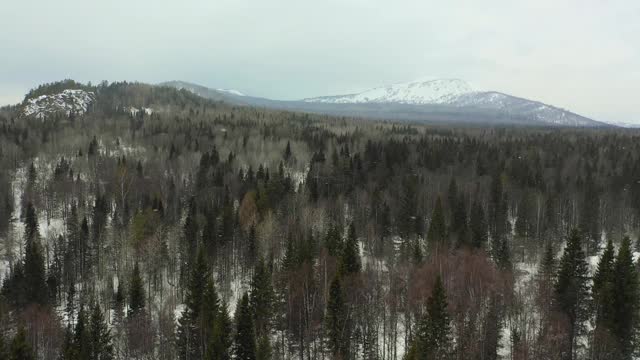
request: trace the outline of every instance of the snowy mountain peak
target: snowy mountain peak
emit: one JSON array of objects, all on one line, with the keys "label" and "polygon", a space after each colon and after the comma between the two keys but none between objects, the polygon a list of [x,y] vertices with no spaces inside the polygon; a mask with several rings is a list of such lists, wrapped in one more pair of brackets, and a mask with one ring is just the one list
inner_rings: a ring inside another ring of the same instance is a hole
[{"label": "snowy mountain peak", "polygon": [[393,103],[423,105],[424,104],[437,104],[448,103],[462,94],[474,92],[467,82],[459,79],[436,79],[434,80],[421,80],[397,84],[371,89],[360,93],[334,96],[327,96],[304,99],[305,102],[338,103]]},{"label": "snowy mountain peak", "polygon": [[95,94],[84,90],[74,89],[66,89],[59,93],[51,95],[43,95],[33,98],[27,99],[24,105],[23,112],[24,116],[31,116],[41,120],[53,114],[60,113],[64,113],[67,117],[72,114],[80,115],[86,113],[90,105],[95,99]]}]

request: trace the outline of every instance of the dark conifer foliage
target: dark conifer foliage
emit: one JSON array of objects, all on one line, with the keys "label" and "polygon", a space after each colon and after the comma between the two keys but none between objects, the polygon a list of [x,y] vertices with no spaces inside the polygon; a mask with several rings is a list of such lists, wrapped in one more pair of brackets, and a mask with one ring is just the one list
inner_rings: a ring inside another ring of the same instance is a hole
[{"label": "dark conifer foliage", "polygon": [[248,295],[245,293],[239,301],[236,309],[235,318],[235,326],[234,349],[235,359],[246,360],[256,360],[256,341],[254,324]]},{"label": "dark conifer foliage", "polygon": [[564,342],[564,348],[560,354],[563,359],[576,359],[576,343],[578,336],[584,333],[584,328],[588,315],[589,292],[588,277],[588,270],[584,252],[582,247],[584,246],[582,236],[579,231],[574,229],[568,237],[566,246],[563,254],[560,260],[557,278],[555,285],[555,303],[559,312],[564,316],[564,320],[566,327],[566,332]]}]

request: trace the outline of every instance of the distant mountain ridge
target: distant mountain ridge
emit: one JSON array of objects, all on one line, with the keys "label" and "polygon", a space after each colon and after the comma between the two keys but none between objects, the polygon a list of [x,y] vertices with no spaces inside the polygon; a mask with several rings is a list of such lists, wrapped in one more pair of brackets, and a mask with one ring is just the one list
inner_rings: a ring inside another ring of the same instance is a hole
[{"label": "distant mountain ridge", "polygon": [[236,91],[212,89],[203,86],[181,81],[173,81],[160,84],[190,91],[200,96],[241,105],[257,106],[277,109],[369,118],[446,123],[447,122],[495,125],[500,124],[539,126],[594,127],[604,127],[615,126],[588,118],[561,108],[495,91],[477,91],[464,81],[459,79],[434,79],[436,80],[415,81],[374,88],[359,93],[307,98],[296,101],[282,101],[236,94]]},{"label": "distant mountain ridge", "polygon": [[305,102],[335,103],[388,103],[422,105],[445,105],[457,108],[475,108],[498,111],[512,116],[525,118],[548,124],[563,126],[604,126],[604,124],[560,108],[534,101],[494,91],[477,91],[464,81],[459,79],[438,79],[425,81],[415,81],[371,89],[355,94],[328,96],[304,99]]},{"label": "distant mountain ridge", "polygon": [[458,96],[464,94],[472,92],[472,88],[467,83],[462,80],[456,79],[436,79],[438,80],[420,81],[416,81],[375,88],[356,94],[329,96],[303,99],[303,101],[308,102],[341,103],[393,103],[418,105],[435,104],[448,104]]},{"label": "distant mountain ridge", "polygon": [[[562,126],[571,127],[605,127],[618,126],[603,123],[554,106],[493,91],[475,91],[464,81],[457,79],[438,79],[440,80],[417,81],[376,88],[354,94],[317,97],[291,101],[284,101],[250,96],[236,90],[229,89],[211,88],[182,81],[172,81],[154,85],[135,83],[129,86],[146,87],[148,91],[159,86],[164,98],[157,104],[161,109],[163,104],[173,102],[173,98],[203,98],[241,106],[249,106],[279,110],[305,112],[348,117],[432,123],[452,123],[482,125]],[[45,119],[54,114],[72,115],[82,115],[95,107],[95,103],[101,103],[109,109],[115,107],[149,108],[145,103],[124,97],[118,100],[101,100],[106,94],[101,86],[84,85],[68,80],[61,82],[43,85],[30,92],[20,106],[22,116]],[[116,87],[129,85],[125,83],[116,83]]]}]

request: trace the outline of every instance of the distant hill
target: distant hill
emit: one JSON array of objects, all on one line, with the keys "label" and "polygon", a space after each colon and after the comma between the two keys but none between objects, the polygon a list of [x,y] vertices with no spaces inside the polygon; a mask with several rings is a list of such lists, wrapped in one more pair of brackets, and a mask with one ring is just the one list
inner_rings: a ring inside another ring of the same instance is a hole
[{"label": "distant hill", "polygon": [[606,127],[611,125],[591,119],[557,107],[493,91],[474,91],[464,80],[454,79],[440,79],[397,84],[368,90],[357,94],[353,94],[308,98],[297,101],[281,101],[249,96],[233,90],[213,89],[182,81],[174,81],[163,83],[161,85],[184,89],[206,98],[229,102],[234,104],[336,115],[395,120],[430,122],[447,122],[494,125],[499,124],[542,126],[595,127]]}]

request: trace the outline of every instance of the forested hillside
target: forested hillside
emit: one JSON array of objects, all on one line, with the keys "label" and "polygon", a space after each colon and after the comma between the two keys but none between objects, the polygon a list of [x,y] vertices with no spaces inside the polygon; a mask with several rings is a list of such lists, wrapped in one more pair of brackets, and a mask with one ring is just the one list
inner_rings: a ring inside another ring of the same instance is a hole
[{"label": "forested hillside", "polygon": [[[513,127],[455,127],[352,119],[236,106],[204,99],[184,90],[133,83],[88,85],[66,82],[45,85],[28,94],[24,104],[0,110],[0,359],[365,359],[369,360],[630,359],[638,355],[640,183],[640,133],[628,130]],[[86,112],[71,107],[39,108],[43,116],[31,116],[23,110],[31,98],[55,95],[69,89],[87,92]]]}]

